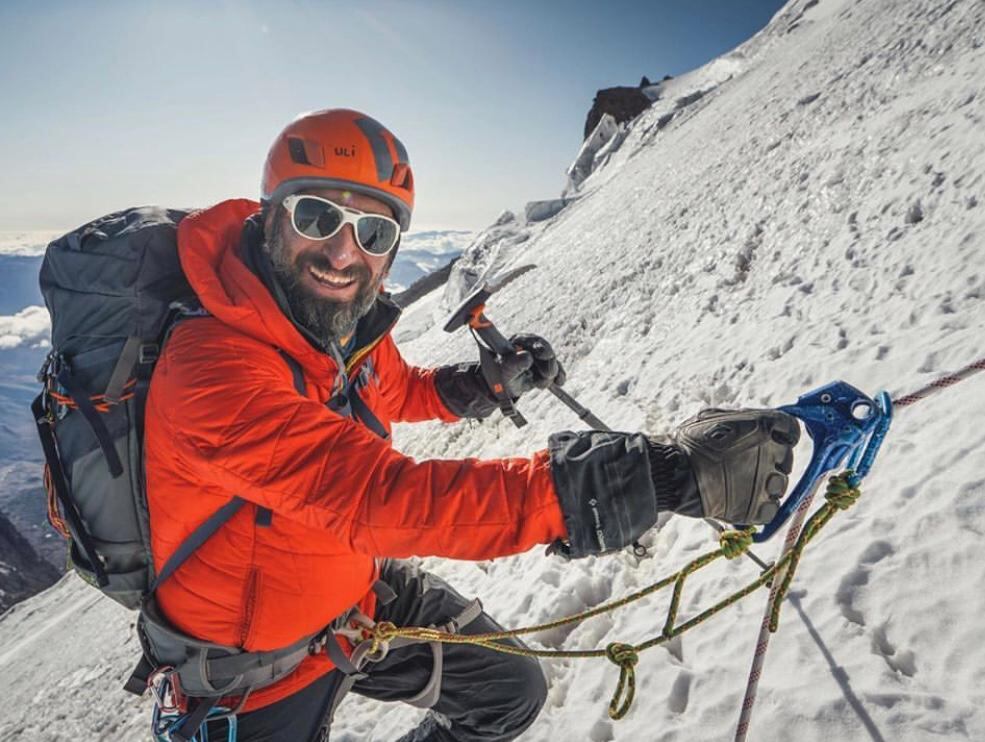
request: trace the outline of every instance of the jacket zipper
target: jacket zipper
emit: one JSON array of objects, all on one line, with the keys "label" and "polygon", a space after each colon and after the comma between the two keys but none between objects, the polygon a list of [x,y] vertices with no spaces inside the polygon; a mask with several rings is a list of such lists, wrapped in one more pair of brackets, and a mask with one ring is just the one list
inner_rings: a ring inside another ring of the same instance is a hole
[{"label": "jacket zipper", "polygon": [[243,617],[241,625],[239,646],[244,648],[251,632],[257,602],[258,584],[260,576],[258,567],[251,567],[247,581],[243,605]]},{"label": "jacket zipper", "polygon": [[382,332],[378,336],[375,340],[355,352],[345,364],[345,374],[350,375],[357,365],[386,337],[396,324],[395,320]]}]

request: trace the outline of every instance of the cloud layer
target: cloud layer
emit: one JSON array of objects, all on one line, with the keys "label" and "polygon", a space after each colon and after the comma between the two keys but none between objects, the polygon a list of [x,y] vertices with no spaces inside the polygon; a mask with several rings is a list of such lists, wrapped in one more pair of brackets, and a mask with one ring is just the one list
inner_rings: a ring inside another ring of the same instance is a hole
[{"label": "cloud layer", "polygon": [[45,307],[39,306],[30,306],[13,315],[0,316],[0,350],[16,348],[23,345],[36,346],[45,346],[49,344],[50,328],[50,317]]}]

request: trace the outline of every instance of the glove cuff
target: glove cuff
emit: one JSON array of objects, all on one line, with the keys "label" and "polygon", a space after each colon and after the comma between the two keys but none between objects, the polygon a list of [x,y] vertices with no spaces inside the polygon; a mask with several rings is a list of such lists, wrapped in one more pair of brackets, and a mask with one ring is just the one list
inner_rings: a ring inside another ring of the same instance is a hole
[{"label": "glove cuff", "polygon": [[568,556],[575,558],[612,551],[629,545],[656,523],[657,513],[647,458],[646,439],[640,434],[588,430],[577,432],[560,432],[549,437],[552,476],[568,535]]},{"label": "glove cuff", "polygon": [[455,415],[461,418],[484,419],[498,409],[498,404],[485,381],[478,363],[444,366],[437,369],[435,376],[435,388],[444,405]]}]

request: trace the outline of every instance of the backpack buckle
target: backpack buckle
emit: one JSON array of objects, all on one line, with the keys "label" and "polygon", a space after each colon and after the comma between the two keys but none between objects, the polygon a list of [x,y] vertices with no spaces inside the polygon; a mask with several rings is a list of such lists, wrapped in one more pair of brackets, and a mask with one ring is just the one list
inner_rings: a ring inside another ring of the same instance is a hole
[{"label": "backpack buckle", "polygon": [[160,347],[158,343],[146,343],[140,345],[138,353],[138,363],[143,364],[153,364],[159,359]]}]

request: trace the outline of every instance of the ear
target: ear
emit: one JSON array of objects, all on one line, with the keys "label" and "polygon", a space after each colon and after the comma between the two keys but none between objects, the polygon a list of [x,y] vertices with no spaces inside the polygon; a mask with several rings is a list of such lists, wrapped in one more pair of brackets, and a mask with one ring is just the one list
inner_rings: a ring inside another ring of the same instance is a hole
[{"label": "ear", "polygon": [[400,244],[399,237],[398,240],[397,245],[393,248],[391,252],[387,263],[382,273],[382,276],[385,280],[390,274],[390,272],[396,257]]},{"label": "ear", "polygon": [[277,214],[278,208],[273,206],[268,203],[265,203],[262,208],[261,214],[264,227],[264,234],[266,239],[269,239],[272,234],[272,229],[274,222],[275,215]]}]

